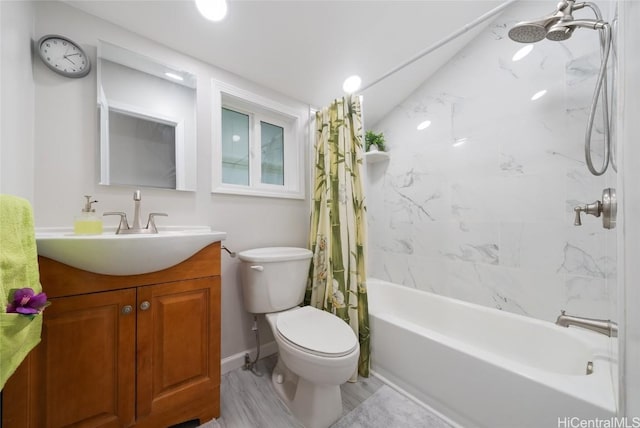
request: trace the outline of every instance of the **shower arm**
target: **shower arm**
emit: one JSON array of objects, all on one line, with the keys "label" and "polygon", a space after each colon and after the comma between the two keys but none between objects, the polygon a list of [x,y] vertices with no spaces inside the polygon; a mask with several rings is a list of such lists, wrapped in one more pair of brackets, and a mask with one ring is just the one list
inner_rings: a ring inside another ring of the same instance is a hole
[{"label": "shower arm", "polygon": [[[603,21],[602,15],[599,8],[595,3],[589,2],[585,2],[575,3],[574,0],[567,0],[566,4],[563,8],[559,8],[558,11],[565,15],[559,19],[558,24],[562,24],[565,26],[573,26],[594,29],[603,29],[607,22]],[[590,8],[596,17],[596,20],[588,19],[573,19],[573,11],[581,10],[586,7]]]},{"label": "shower arm", "polygon": [[572,19],[570,20],[563,20],[559,21],[556,25],[569,26],[579,27],[592,29],[597,30],[605,29],[608,24],[607,22],[601,20],[583,19]]}]

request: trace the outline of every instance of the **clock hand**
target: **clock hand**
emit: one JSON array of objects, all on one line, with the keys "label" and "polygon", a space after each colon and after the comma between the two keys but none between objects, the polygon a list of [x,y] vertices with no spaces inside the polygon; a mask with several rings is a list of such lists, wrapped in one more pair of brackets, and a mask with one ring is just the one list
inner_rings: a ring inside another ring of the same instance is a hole
[{"label": "clock hand", "polygon": [[75,65],[75,62],[74,62],[67,57],[69,56],[64,56],[65,60],[66,59],[74,65]]}]

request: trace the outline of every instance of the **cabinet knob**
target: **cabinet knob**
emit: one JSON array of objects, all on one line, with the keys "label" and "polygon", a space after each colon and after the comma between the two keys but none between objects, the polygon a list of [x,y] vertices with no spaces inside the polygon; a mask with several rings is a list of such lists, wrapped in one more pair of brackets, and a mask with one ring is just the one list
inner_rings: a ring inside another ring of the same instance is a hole
[{"label": "cabinet knob", "polygon": [[148,310],[150,307],[150,302],[148,301],[143,301],[140,305],[140,309],[144,311],[144,310]]},{"label": "cabinet knob", "polygon": [[131,305],[127,305],[122,307],[121,312],[123,315],[127,315],[132,313],[133,312],[133,308]]}]

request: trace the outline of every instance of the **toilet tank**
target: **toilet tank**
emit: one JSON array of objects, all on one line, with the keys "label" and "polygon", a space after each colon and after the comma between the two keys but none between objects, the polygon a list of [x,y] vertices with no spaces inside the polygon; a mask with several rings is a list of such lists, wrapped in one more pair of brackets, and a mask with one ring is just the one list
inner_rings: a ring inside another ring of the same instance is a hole
[{"label": "toilet tank", "polygon": [[284,247],[270,247],[243,251],[238,254],[241,261],[241,276],[244,304],[246,310],[251,313],[267,313],[285,310],[299,305],[303,301],[306,287],[308,274],[312,256],[312,252],[304,248]]}]

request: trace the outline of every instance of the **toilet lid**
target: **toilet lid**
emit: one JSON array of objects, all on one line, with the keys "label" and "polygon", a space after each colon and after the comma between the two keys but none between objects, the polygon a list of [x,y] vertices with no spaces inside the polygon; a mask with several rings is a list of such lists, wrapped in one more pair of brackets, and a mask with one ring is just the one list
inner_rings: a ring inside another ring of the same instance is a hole
[{"label": "toilet lid", "polygon": [[351,327],[341,319],[332,314],[310,306],[305,306],[298,309],[280,314],[277,319],[276,326],[279,333],[290,342],[309,351],[325,355],[345,355],[351,352],[357,345],[357,339]]},{"label": "toilet lid", "polygon": [[293,247],[268,247],[266,248],[259,248],[242,251],[238,255],[241,261],[256,263],[273,262],[286,261],[303,260],[310,259],[314,254],[308,249]]}]

